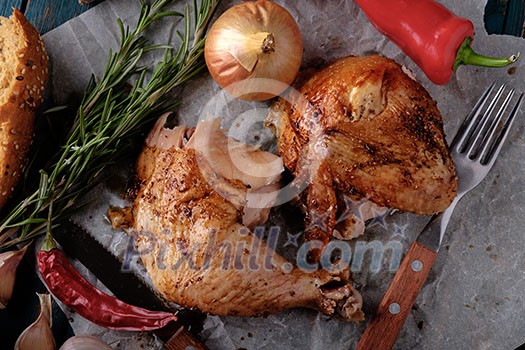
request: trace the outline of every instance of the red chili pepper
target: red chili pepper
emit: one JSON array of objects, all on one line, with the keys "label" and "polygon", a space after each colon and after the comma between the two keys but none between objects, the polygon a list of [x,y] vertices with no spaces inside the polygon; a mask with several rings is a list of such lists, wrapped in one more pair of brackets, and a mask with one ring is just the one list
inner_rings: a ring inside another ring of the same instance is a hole
[{"label": "red chili pepper", "polygon": [[519,54],[504,58],[494,58],[480,55],[474,52],[470,46],[474,35],[474,27],[471,21],[457,16],[444,6],[432,0],[355,0],[378,31],[386,36],[403,50],[424,72],[430,80],[437,84],[445,84],[450,80],[453,73],[458,66],[463,64],[493,67],[503,67],[518,60]]},{"label": "red chili pepper", "polygon": [[104,293],[93,286],[72,266],[63,252],[57,248],[51,238],[47,237],[41,249],[37,254],[38,266],[40,272],[51,293],[63,303],[81,316],[98,325],[107,328],[116,330],[137,331],[155,330],[166,326],[169,322],[177,319],[174,314],[160,311],[151,311],[128,304]]}]

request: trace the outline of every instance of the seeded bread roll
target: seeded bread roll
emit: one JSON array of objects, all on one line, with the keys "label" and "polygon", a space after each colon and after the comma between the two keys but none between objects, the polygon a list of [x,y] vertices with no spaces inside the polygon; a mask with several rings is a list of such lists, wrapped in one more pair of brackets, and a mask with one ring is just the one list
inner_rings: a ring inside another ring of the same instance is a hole
[{"label": "seeded bread roll", "polygon": [[48,58],[46,54],[44,44],[38,32],[29,22],[20,11],[14,8],[14,13],[9,19],[0,17],[0,208],[4,206],[24,170],[27,153],[31,143],[34,125],[34,112],[41,104],[48,72]]}]

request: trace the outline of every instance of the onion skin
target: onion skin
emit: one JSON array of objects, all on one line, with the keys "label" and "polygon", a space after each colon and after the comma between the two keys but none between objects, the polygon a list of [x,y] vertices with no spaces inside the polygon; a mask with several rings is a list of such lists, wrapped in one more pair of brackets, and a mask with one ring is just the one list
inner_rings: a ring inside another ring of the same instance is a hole
[{"label": "onion skin", "polygon": [[[283,86],[288,86],[294,81],[298,73],[302,59],[303,43],[299,28],[295,20],[286,9],[268,0],[259,0],[240,3],[223,13],[212,26],[208,32],[204,50],[206,63],[210,74],[220,87],[224,89],[234,96],[242,100],[259,101],[274,97],[284,90]],[[272,47],[263,51],[263,43],[260,38],[271,34]],[[242,88],[236,87],[234,83],[253,78],[266,78],[259,80],[254,80],[253,84],[242,83]],[[277,80],[281,84],[271,84],[269,80]],[[245,86],[249,86],[248,92]]]}]

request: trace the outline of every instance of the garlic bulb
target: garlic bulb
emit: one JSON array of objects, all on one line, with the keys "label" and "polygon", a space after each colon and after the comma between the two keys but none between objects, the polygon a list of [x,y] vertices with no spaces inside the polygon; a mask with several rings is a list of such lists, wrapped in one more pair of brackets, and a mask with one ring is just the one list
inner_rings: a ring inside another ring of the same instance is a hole
[{"label": "garlic bulb", "polygon": [[279,94],[291,84],[297,76],[301,63],[303,46],[301,34],[297,24],[294,19],[286,9],[268,0],[256,0],[243,2],[229,9],[221,15],[209,30],[205,44],[205,58],[208,69],[214,80],[223,88],[234,96],[244,100],[260,101],[271,98]]},{"label": "garlic bulb", "polygon": [[17,268],[25,253],[29,245],[26,246],[18,250],[8,251],[0,254],[0,310],[5,308],[13,293],[14,285],[16,276],[16,272]]},{"label": "garlic bulb", "polygon": [[104,342],[98,338],[93,336],[87,335],[81,335],[75,336],[70,338],[61,346],[59,350],[111,350],[112,348]]},{"label": "garlic bulb", "polygon": [[52,316],[52,307],[50,294],[37,294],[40,301],[40,313],[36,321],[26,328],[16,341],[14,349],[17,350],[54,350],[56,346],[51,328]]}]

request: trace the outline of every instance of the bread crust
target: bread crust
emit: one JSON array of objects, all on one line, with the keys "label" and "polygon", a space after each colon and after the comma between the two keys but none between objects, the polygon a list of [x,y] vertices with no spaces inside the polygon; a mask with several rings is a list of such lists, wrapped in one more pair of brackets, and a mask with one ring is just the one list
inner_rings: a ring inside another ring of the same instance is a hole
[{"label": "bread crust", "polygon": [[8,78],[15,81],[6,93],[8,97],[6,102],[0,106],[0,209],[4,205],[11,195],[26,166],[26,156],[31,144],[33,134],[35,110],[41,105],[48,73],[48,59],[43,42],[38,32],[19,10],[14,9],[13,15],[8,20],[21,30],[18,37],[21,42],[16,57],[16,61],[10,63],[16,66],[16,75]]}]

